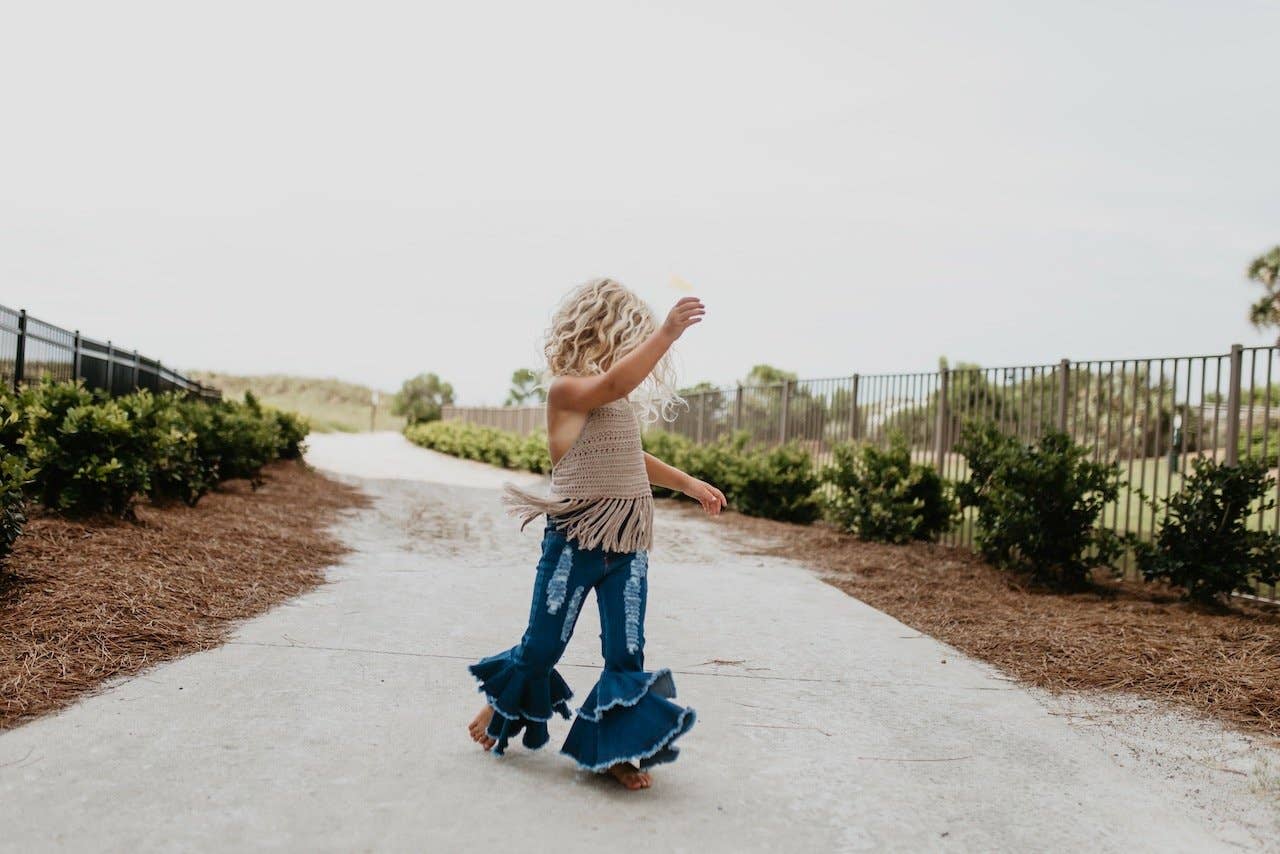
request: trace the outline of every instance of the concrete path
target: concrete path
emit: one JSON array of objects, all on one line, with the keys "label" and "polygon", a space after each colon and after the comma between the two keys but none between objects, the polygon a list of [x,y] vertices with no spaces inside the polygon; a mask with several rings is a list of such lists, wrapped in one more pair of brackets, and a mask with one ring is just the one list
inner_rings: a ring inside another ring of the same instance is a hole
[{"label": "concrete path", "polygon": [[[1168,792],[1129,771],[1025,690],[827,585],[792,563],[737,556],[709,522],[662,507],[652,559],[648,664],[674,668],[681,701],[697,708],[700,722],[682,742],[682,760],[656,770],[655,788],[635,795],[575,768],[555,751],[568,725],[556,718],[551,749],[492,758],[468,741],[463,727],[482,703],[463,665],[516,642],[525,622],[540,532],[519,533],[500,511],[495,488],[513,475],[413,448],[396,434],[314,436],[311,462],[362,485],[377,501],[341,522],[339,534],[356,550],[330,573],[330,584],[243,626],[228,646],[162,666],[51,717],[0,736],[0,850],[41,850],[540,851],[1204,851],[1230,849]],[[586,606],[561,670],[581,698],[594,682],[598,658],[596,610]]]}]

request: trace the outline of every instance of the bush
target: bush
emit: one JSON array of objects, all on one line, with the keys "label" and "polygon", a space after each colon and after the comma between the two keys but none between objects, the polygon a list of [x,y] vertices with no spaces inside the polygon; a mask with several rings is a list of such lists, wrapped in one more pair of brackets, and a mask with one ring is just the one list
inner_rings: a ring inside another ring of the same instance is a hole
[{"label": "bush", "polygon": [[[436,451],[463,458],[483,462],[505,468],[517,467],[517,463],[525,462],[542,466],[544,457],[529,450],[529,440],[510,432],[458,421],[429,421],[411,425],[405,429],[405,436],[415,443]],[[549,457],[545,457],[546,470],[550,468]],[[541,441],[545,445],[545,436]]]},{"label": "bush", "polygon": [[1265,468],[1276,468],[1280,459],[1280,428],[1272,424],[1269,428],[1265,426],[1255,426],[1250,433],[1240,436],[1238,444],[1238,455],[1241,460],[1256,460],[1263,464]]},{"label": "bush", "polygon": [[[663,430],[651,430],[642,434],[642,446],[644,451],[673,466],[690,473],[689,453],[696,447],[695,443],[681,435]],[[676,491],[653,485],[652,492],[657,497],[673,497],[681,494]],[[723,482],[709,481],[714,483],[723,490]]]},{"label": "bush", "polygon": [[512,468],[539,473],[550,473],[552,466],[547,441],[547,434],[543,431],[534,431],[522,439],[518,439],[513,456],[510,461]]},{"label": "bush", "polygon": [[35,471],[31,487],[46,506],[75,515],[102,512],[131,517],[134,499],[150,489],[151,461],[154,450],[150,433],[137,430],[128,410],[117,401],[101,399],[78,384],[44,381],[23,390],[17,398],[23,432],[21,441],[30,467]]},{"label": "bush", "polygon": [[[702,447],[678,435],[653,430],[642,437],[645,450],[695,477],[722,488],[731,506],[746,514],[796,522],[812,522],[821,512],[814,493],[819,483],[809,453],[795,444],[764,451],[747,448],[748,436],[744,433]],[[548,473],[551,468],[545,433],[537,432],[525,437],[504,430],[456,421],[435,421],[410,425],[404,432],[409,441],[439,452],[509,468]],[[675,494],[670,490],[654,488],[655,495]]]},{"label": "bush", "polygon": [[894,435],[889,449],[882,451],[870,445],[839,444],[833,448],[833,464],[824,469],[821,479],[831,488],[822,495],[825,513],[833,523],[863,539],[903,544],[913,540],[934,540],[951,527],[956,511],[955,504],[942,479],[932,467],[912,462],[905,436]]},{"label": "bush", "polygon": [[1182,489],[1164,500],[1165,515],[1154,542],[1138,545],[1138,564],[1145,578],[1163,580],[1183,588],[1188,599],[1207,603],[1233,592],[1252,592],[1254,583],[1273,584],[1280,582],[1280,535],[1270,531],[1249,530],[1246,524],[1251,513],[1269,511],[1277,507],[1271,491],[1276,483],[1261,460],[1245,460],[1235,467],[1202,458],[1195,460],[1193,473],[1183,481]]},{"label": "bush", "polygon": [[26,486],[31,478],[18,441],[20,437],[19,421],[14,398],[7,392],[0,395],[0,560],[8,555],[26,520],[24,511]]},{"label": "bush", "polygon": [[1074,589],[1086,584],[1092,567],[1112,564],[1122,551],[1126,539],[1095,526],[1105,504],[1115,500],[1120,489],[1118,467],[1089,460],[1090,450],[1074,444],[1066,433],[1050,432],[1030,446],[1001,433],[993,424],[970,424],[965,427],[956,449],[966,457],[972,475],[956,489],[961,506],[978,508],[978,527],[974,538],[982,554],[997,567],[1028,573],[1042,581],[1051,581]]},{"label": "bush", "polygon": [[786,444],[762,451],[748,451],[740,455],[731,454],[722,460],[728,471],[725,492],[731,506],[743,514],[803,524],[808,524],[817,519],[821,511],[815,492],[819,483],[810,454],[797,444]]},{"label": "bush", "polygon": [[30,478],[30,474],[22,457],[16,454],[5,452],[0,454],[0,560],[8,556],[26,521],[25,512],[25,488]]},{"label": "bush", "polygon": [[150,449],[150,497],[158,500],[179,499],[192,506],[217,482],[217,469],[202,458],[196,432],[181,405],[181,398],[174,393],[156,395],[144,390],[118,399],[118,403],[128,414],[141,443]]},{"label": "bush", "polygon": [[[730,507],[744,514],[798,523],[810,523],[820,515],[820,506],[814,493],[820,483],[809,453],[795,443],[764,450],[749,448],[750,435],[744,431],[705,445],[699,445],[681,435],[662,431],[650,431],[642,437],[646,451],[696,478],[715,485],[724,492]],[[672,491],[655,487],[654,495],[674,495]]]},{"label": "bush", "polygon": [[311,425],[309,419],[299,414],[283,410],[273,409],[271,413],[276,422],[278,439],[277,444],[277,458],[291,460],[301,459],[306,450],[305,439],[311,431]]}]

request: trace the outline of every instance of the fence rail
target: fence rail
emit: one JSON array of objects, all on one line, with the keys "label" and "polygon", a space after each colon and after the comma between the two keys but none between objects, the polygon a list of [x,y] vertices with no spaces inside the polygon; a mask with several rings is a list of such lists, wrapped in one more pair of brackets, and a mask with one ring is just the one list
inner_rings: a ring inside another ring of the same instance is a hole
[{"label": "fence rail", "polygon": [[113,395],[125,394],[138,389],[157,391],[182,391],[208,399],[220,399],[221,391],[190,379],[165,366],[158,360],[116,347],[111,341],[102,342],[56,326],[29,315],[24,311],[0,306],[0,381],[14,389],[47,376],[56,380],[83,380],[87,387],[104,390]]},{"label": "fence rail", "polygon": [[[1275,470],[1280,452],[1280,348],[1233,346],[1222,354],[1076,361],[996,368],[959,366],[934,372],[868,375],[784,382],[767,386],[736,386],[692,392],[675,421],[658,426],[703,444],[745,430],[753,444],[768,446],[790,441],[806,448],[820,467],[830,462],[835,443],[858,440],[884,447],[896,433],[905,438],[916,461],[932,463],[949,481],[962,481],[969,475],[965,461],[954,449],[963,425],[972,420],[988,420],[1010,434],[1030,442],[1052,429],[1061,430],[1090,449],[1095,459],[1118,463],[1126,482],[1119,499],[1104,509],[1102,525],[1148,538],[1159,523],[1159,510],[1143,497],[1162,498],[1180,490],[1185,472],[1195,457],[1210,457],[1230,463],[1256,457]],[[543,424],[542,407],[514,409],[449,407],[444,416],[527,433]],[[946,540],[956,545],[973,545],[974,511],[970,508]],[[1280,508],[1253,513],[1250,525],[1280,530]],[[1263,588],[1258,595],[1276,600],[1276,589]],[[1280,502],[1280,482],[1274,496]]]}]

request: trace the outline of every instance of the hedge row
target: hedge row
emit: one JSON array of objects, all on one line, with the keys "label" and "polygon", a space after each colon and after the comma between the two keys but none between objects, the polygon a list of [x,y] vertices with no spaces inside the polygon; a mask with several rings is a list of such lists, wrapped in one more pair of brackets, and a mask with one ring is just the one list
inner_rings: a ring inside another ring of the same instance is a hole
[{"label": "hedge row", "polygon": [[504,468],[544,473],[550,471],[551,465],[545,433],[536,432],[524,437],[512,432],[456,421],[432,421],[412,424],[405,429],[404,434],[411,441],[424,447],[454,456],[486,463]]},{"label": "hedge row", "polygon": [[[1276,508],[1269,496],[1275,484],[1262,461],[1251,460],[1232,467],[1202,458],[1178,492],[1155,507],[1163,522],[1150,543],[1098,526],[1104,506],[1117,499],[1122,483],[1118,465],[1094,461],[1090,450],[1076,444],[1064,433],[1050,433],[1030,445],[1000,432],[993,424],[966,425],[956,449],[967,459],[970,478],[952,487],[930,466],[913,462],[905,439],[895,438],[887,450],[844,443],[833,448],[833,464],[818,470],[807,451],[795,443],[766,449],[752,448],[745,433],[702,446],[671,432],[650,432],[643,437],[645,450],[698,478],[719,486],[739,513],[807,524],[823,516],[834,525],[864,539],[896,543],[936,539],[955,525],[963,508],[976,508],[975,543],[994,565],[1070,590],[1087,584],[1093,568],[1111,566],[1131,548],[1145,577],[1181,586],[1189,598],[1209,602],[1229,593],[1280,582],[1280,534],[1247,530],[1251,514]],[[409,439],[438,451],[507,467],[543,472],[551,469],[543,433],[522,437],[501,430],[458,422],[431,422],[406,429]]]},{"label": "hedge row", "polygon": [[23,502],[33,498],[52,510],[76,516],[105,512],[130,518],[135,501],[142,495],[159,501],[180,500],[192,506],[220,481],[247,477],[257,488],[262,467],[275,458],[300,458],[309,426],[301,416],[264,407],[248,392],[243,401],[207,402],[170,393],[157,395],[145,390],[115,399],[73,383],[46,381],[14,393],[0,391],[0,556],[7,553],[23,524]]}]

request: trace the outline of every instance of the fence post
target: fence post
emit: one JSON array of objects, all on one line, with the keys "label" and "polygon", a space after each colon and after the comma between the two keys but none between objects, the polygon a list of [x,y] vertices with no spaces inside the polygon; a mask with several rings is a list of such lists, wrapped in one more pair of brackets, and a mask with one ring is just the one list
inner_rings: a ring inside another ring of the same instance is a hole
[{"label": "fence post", "polygon": [[733,419],[733,432],[736,433],[741,429],[741,423],[743,400],[743,388],[741,382],[738,382],[736,386]]},{"label": "fence post", "polygon": [[706,391],[699,393],[698,400],[698,412],[696,424],[696,442],[700,445],[704,442],[704,426],[706,403]]},{"label": "fence post", "polygon": [[857,440],[859,433],[859,412],[858,407],[859,375],[855,373],[851,378],[851,400],[850,425],[849,436],[850,440]]},{"label": "fence post", "polygon": [[949,368],[940,368],[939,377],[938,412],[935,433],[935,466],[940,474],[943,471],[946,451],[947,451],[947,436],[949,425]]},{"label": "fence post", "polygon": [[107,364],[106,379],[105,383],[108,394],[114,394],[114,362],[115,364],[114,348],[112,342],[108,339],[107,346]]},{"label": "fence post", "polygon": [[789,414],[790,380],[784,380],[782,385],[781,406],[781,421],[779,435],[779,443],[784,445],[787,440],[787,425]]},{"label": "fence post", "polygon": [[1242,371],[1242,344],[1233,344],[1230,349],[1226,425],[1226,441],[1225,464],[1230,465],[1237,465],[1239,460],[1239,442]]},{"label": "fence post", "polygon": [[139,370],[139,354],[136,348],[133,352],[133,362],[131,382],[133,391],[138,390]]},{"label": "fence post", "polygon": [[1056,421],[1058,431],[1067,432],[1067,415],[1068,411],[1067,400],[1069,392],[1070,359],[1063,358],[1059,364],[1059,382]]},{"label": "fence post", "polygon": [[81,338],[79,330],[74,331],[73,348],[73,382],[78,381],[81,377]]},{"label": "fence post", "polygon": [[19,388],[25,374],[25,351],[27,324],[27,313],[25,309],[19,311],[17,342],[15,354],[13,386],[16,392]]}]

